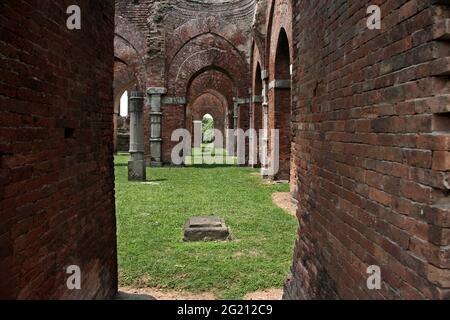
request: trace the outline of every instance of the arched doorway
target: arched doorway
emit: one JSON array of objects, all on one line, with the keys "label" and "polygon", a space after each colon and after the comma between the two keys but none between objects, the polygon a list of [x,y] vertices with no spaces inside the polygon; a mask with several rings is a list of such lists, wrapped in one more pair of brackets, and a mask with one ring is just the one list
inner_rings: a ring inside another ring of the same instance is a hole
[{"label": "arched doorway", "polygon": [[281,29],[278,40],[275,59],[275,78],[271,85],[273,88],[273,102],[271,116],[272,125],[269,127],[279,130],[279,171],[272,177],[276,180],[290,180],[291,158],[291,142],[292,138],[291,125],[291,72],[290,49],[288,37],[285,30]]}]

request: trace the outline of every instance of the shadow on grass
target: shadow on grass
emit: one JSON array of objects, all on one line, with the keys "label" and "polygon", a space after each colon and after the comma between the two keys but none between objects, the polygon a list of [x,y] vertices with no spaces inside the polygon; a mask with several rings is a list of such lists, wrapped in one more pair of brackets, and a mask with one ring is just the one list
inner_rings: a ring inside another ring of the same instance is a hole
[{"label": "shadow on grass", "polygon": [[116,162],[115,167],[126,167],[129,165],[126,163],[117,163]]},{"label": "shadow on grass", "polygon": [[[185,165],[178,166],[172,165],[164,165],[163,168],[180,168],[178,169],[187,168],[194,168],[205,169],[226,168],[239,167],[238,165],[230,164],[198,164],[196,165],[192,164],[187,164]],[[125,163],[118,163],[114,165],[116,166],[114,167],[126,167],[129,165]],[[150,169],[153,168],[157,168],[155,167],[149,167]],[[243,166],[241,167],[245,167],[247,166]],[[154,182],[156,181],[151,181]]]}]

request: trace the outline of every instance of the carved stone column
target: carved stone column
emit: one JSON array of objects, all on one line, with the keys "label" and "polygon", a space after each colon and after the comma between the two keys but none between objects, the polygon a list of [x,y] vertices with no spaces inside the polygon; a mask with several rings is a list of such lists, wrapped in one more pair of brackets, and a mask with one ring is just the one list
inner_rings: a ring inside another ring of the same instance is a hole
[{"label": "carved stone column", "polygon": [[130,104],[129,108],[130,116],[130,151],[131,158],[128,163],[128,179],[131,181],[146,181],[146,168],[144,158],[144,121],[143,110],[145,98],[143,92],[132,91],[130,94]]},{"label": "carved stone column", "polygon": [[161,124],[162,116],[161,107],[162,95],[166,94],[167,90],[161,87],[150,87],[147,91],[150,101],[151,110],[150,114],[151,120],[151,134],[150,138],[151,166],[162,166],[162,147]]}]

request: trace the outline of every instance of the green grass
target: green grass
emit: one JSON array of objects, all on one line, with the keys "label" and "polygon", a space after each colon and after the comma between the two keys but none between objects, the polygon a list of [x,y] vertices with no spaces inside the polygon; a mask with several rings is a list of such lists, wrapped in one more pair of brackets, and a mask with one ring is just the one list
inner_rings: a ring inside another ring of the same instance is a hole
[{"label": "green grass", "polygon": [[[266,186],[260,176],[251,175],[255,169],[222,166],[177,168],[171,167],[147,169],[147,184],[127,181],[127,167],[128,155],[117,155],[116,160],[116,190],[118,238],[119,280],[121,286],[152,287],[189,291],[194,293],[213,292],[220,299],[240,299],[247,293],[275,287],[281,288],[289,271],[297,226],[296,219],[272,204],[271,197],[272,192],[287,192],[289,187],[285,185]],[[186,243],[182,241],[184,223],[189,217],[215,215],[223,217],[231,229],[234,240],[227,242]]]},{"label": "green grass", "polygon": [[228,165],[237,163],[237,158],[232,156],[228,156],[226,149],[216,149],[213,143],[208,144],[202,144],[202,148],[192,148],[192,155],[185,158],[185,165],[195,165],[208,163],[209,164],[217,164]]}]

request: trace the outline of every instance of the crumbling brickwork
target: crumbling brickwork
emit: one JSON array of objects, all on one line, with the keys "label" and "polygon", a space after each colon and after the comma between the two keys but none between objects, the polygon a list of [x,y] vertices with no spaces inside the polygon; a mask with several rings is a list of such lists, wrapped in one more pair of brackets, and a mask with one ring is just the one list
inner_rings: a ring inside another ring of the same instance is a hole
[{"label": "crumbling brickwork", "polygon": [[[109,298],[117,291],[117,283],[113,153],[113,98],[112,94],[113,64],[114,1],[77,1],[83,13],[82,30],[69,31],[66,26],[66,11],[72,1],[48,0],[44,4],[40,1],[4,0],[0,2],[0,162],[0,299],[78,299]],[[81,290],[68,291],[66,268],[75,264],[81,268]]]},{"label": "crumbling brickwork", "polygon": [[[249,98],[249,62],[251,54],[248,49],[251,43],[251,23],[254,11],[254,0],[236,1],[206,1],[172,0],[164,1],[144,0],[137,3],[126,0],[117,0],[116,5],[116,51],[121,59],[127,62],[127,68],[139,80],[141,89],[152,87],[162,87],[167,89],[163,106],[163,114],[161,119],[162,153],[163,163],[170,163],[172,149],[175,144],[169,140],[174,129],[191,126],[185,119],[188,109],[188,105],[207,90],[215,89],[228,100],[227,127],[233,127],[233,117],[232,112],[233,98]],[[148,105],[145,109],[145,150],[146,160],[150,158],[150,140],[151,124],[149,110],[152,106]],[[139,48],[145,42],[145,48]],[[140,59],[135,58],[136,52]],[[116,77],[122,77],[118,72]],[[198,86],[204,84],[204,88]]]}]

